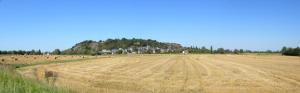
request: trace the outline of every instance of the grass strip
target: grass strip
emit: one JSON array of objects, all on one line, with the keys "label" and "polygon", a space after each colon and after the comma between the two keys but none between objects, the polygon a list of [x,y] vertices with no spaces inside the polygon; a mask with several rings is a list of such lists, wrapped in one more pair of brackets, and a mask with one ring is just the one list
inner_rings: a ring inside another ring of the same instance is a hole
[{"label": "grass strip", "polygon": [[27,78],[24,77],[18,74],[17,73],[11,66],[6,66],[0,65],[0,93],[74,93],[74,91],[71,91],[66,88],[60,88],[53,86],[51,86],[47,84],[41,83],[31,79]]}]

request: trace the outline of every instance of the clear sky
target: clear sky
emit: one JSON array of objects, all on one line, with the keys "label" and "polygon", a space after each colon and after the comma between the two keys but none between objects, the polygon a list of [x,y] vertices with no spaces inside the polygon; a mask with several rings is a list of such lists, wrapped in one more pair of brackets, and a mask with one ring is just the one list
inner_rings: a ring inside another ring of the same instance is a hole
[{"label": "clear sky", "polygon": [[44,51],[49,51],[56,48],[63,49],[69,48],[80,41],[87,40],[101,40],[109,38],[120,38],[124,37],[129,38],[138,38],[153,39],[165,42],[175,42],[180,43],[185,46],[211,46],[228,48],[230,49],[239,48],[255,50],[277,50],[284,46],[289,46],[293,47],[300,46],[300,0],[0,0],[0,50],[23,50],[40,49]]}]

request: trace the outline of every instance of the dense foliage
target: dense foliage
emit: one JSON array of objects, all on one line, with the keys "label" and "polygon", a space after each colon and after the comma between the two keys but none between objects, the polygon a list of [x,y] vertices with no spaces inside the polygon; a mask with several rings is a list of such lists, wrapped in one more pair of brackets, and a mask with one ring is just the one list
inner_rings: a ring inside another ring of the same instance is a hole
[{"label": "dense foliage", "polygon": [[5,54],[10,55],[41,55],[42,54],[41,50],[33,50],[29,51],[21,50],[14,50],[12,51],[0,51],[0,54],[4,54],[5,56]]},{"label": "dense foliage", "polygon": [[293,48],[291,48],[283,47],[281,51],[282,55],[295,56],[300,56],[300,48],[299,47]]},{"label": "dense foliage", "polygon": [[[126,49],[131,48],[135,50],[142,47],[146,47],[148,46],[154,49],[154,48],[169,49],[179,49],[183,47],[179,44],[173,43],[167,43],[159,42],[155,40],[147,39],[135,39],[137,38],[129,39],[123,38],[121,39],[108,39],[104,41],[101,40],[97,42],[97,41],[88,40],[81,42],[77,44],[71,48],[64,51],[62,52],[65,54],[96,54],[100,51],[102,50],[106,50],[121,49],[119,48]],[[118,50],[117,52],[119,52]]]},{"label": "dense foliage", "polygon": [[273,51],[269,50],[263,51],[255,51],[240,49],[236,49],[230,50],[232,49],[227,49],[221,48],[213,49],[213,46],[209,47],[211,48],[209,49],[204,46],[200,48],[192,46],[190,47],[184,47],[186,48],[184,49],[189,51],[189,53],[196,54],[206,54],[204,53],[209,54],[207,53],[216,54],[235,54],[250,53],[279,53],[279,51]]},{"label": "dense foliage", "polygon": [[211,52],[210,49],[208,49],[205,47],[204,46],[200,48],[191,46],[192,47],[186,47],[185,50],[186,48],[189,52],[190,53],[194,53],[198,54],[203,53],[210,53]]},{"label": "dense foliage", "polygon": [[56,49],[51,53],[55,55],[60,55],[61,53],[62,52],[58,49]]}]

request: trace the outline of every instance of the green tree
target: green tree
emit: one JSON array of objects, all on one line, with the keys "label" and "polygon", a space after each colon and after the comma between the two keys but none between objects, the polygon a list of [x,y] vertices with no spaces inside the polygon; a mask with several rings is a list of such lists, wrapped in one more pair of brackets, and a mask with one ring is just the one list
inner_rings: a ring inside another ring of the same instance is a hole
[{"label": "green tree", "polygon": [[225,54],[225,52],[224,48],[218,48],[217,51],[217,53],[224,54]]},{"label": "green tree", "polygon": [[235,54],[239,54],[239,50],[238,49],[234,49],[233,53]]},{"label": "green tree", "polygon": [[41,50],[39,50],[35,53],[38,55],[42,55],[42,54]]},{"label": "green tree", "polygon": [[300,48],[298,46],[295,50],[298,56],[300,56]]},{"label": "green tree", "polygon": [[58,49],[56,49],[51,53],[55,55],[60,55],[61,53],[62,52]]},{"label": "green tree", "polygon": [[35,50],[31,50],[30,53],[30,55],[35,55]]},{"label": "green tree", "polygon": [[201,49],[201,52],[204,53],[210,53],[210,50],[203,46]]},{"label": "green tree", "polygon": [[244,53],[244,51],[245,50],[241,49],[240,48],[239,53]]},{"label": "green tree", "polygon": [[298,47],[296,48],[287,48],[286,51],[282,52],[283,55],[294,56],[300,56],[300,48]]},{"label": "green tree", "polygon": [[210,49],[210,53],[213,54],[213,46],[211,46]]},{"label": "green tree", "polygon": [[287,47],[284,46],[281,50],[281,53],[283,53],[287,51]]}]

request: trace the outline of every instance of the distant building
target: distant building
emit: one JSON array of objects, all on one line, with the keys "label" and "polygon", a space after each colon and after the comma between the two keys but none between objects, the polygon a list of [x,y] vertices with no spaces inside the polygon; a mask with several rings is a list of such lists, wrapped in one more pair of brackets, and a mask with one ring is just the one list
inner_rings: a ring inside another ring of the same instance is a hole
[{"label": "distant building", "polygon": [[[113,54],[111,55],[116,54],[150,54],[165,53],[171,53],[176,51],[177,50],[176,48],[168,47],[169,48],[165,47],[163,48],[157,47],[153,47],[148,45],[146,46],[133,46],[125,48],[121,48],[107,49],[103,49],[102,51],[98,51],[102,54]],[[188,54],[188,50],[187,52],[186,50],[184,54]]]},{"label": "distant building", "polygon": [[160,49],[160,53],[164,53],[168,52],[168,49]]},{"label": "distant building", "polygon": [[111,52],[112,55],[117,53],[119,50],[120,49],[112,49]]},{"label": "distant building", "polygon": [[103,54],[112,54],[112,51],[110,50],[104,49],[100,52]]},{"label": "distant building", "polygon": [[188,50],[184,50],[183,52],[182,50],[182,54],[189,54],[189,51]]}]

